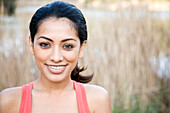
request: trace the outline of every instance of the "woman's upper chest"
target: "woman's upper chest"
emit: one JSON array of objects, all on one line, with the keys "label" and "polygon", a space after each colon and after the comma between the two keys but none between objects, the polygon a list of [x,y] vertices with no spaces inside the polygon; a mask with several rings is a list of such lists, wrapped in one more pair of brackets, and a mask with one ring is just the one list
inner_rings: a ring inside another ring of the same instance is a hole
[{"label": "woman's upper chest", "polygon": [[33,93],[32,96],[32,104],[31,113],[78,113],[78,109],[76,96],[75,92],[71,92],[67,94],[49,94],[41,93],[41,95],[38,93]]}]

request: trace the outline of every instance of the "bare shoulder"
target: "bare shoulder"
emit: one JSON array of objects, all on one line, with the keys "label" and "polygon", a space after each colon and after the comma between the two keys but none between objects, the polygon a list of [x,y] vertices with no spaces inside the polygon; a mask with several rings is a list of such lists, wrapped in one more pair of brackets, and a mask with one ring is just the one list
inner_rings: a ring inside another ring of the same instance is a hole
[{"label": "bare shoulder", "polygon": [[96,97],[104,97],[108,96],[108,94],[107,90],[100,86],[95,85],[85,84],[86,93],[92,96],[93,95],[95,95],[95,98],[97,93],[98,96]]},{"label": "bare shoulder", "polygon": [[[1,99],[6,100],[10,100],[14,99],[15,100],[16,97],[17,98],[21,95],[22,91],[22,87],[12,87],[14,88],[10,88],[4,89],[4,90],[0,92],[0,95]],[[15,98],[14,98],[14,97],[15,97]]]},{"label": "bare shoulder", "polygon": [[100,86],[94,85],[92,85],[86,84],[85,87],[87,98],[89,107],[91,112],[94,113],[94,112],[97,113],[111,113],[111,107],[109,95],[107,91],[107,90]]},{"label": "bare shoulder", "polygon": [[22,87],[16,87],[12,88],[8,88],[0,92],[0,106],[1,110],[0,108],[0,113],[7,113],[14,112],[12,113],[18,112],[19,107],[22,93]]}]

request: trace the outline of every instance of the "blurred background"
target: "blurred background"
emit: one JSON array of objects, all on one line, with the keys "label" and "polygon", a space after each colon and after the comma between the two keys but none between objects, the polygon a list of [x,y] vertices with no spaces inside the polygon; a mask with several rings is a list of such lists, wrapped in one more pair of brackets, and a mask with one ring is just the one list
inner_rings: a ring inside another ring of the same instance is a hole
[{"label": "blurred background", "polygon": [[[79,66],[87,66],[87,70],[82,74],[87,75],[94,73],[94,77],[90,84],[96,84],[101,86],[108,90],[111,100],[113,113],[170,113],[170,0],[66,0],[74,4],[81,10],[85,17],[87,22],[89,36],[87,49],[86,47],[84,58],[79,60]],[[6,88],[17,86],[20,86],[36,79],[40,74],[36,66],[33,56],[30,54],[28,41],[29,33],[29,29],[28,29],[30,20],[33,14],[40,6],[45,5],[53,0],[0,0],[0,91]]]}]

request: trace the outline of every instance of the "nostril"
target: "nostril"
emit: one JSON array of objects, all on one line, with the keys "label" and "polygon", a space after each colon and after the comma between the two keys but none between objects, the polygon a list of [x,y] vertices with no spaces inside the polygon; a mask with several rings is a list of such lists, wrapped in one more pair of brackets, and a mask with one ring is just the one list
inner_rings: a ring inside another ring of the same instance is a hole
[{"label": "nostril", "polygon": [[59,62],[63,60],[63,57],[61,51],[57,50],[53,51],[52,52],[50,58],[53,62]]}]

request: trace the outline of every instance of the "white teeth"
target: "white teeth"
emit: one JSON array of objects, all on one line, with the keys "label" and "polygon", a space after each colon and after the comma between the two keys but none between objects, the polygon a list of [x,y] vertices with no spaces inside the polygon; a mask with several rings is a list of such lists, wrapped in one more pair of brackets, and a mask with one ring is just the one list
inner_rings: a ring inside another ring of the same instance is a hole
[{"label": "white teeth", "polygon": [[65,66],[49,66],[50,68],[58,70],[59,69],[63,68]]}]

